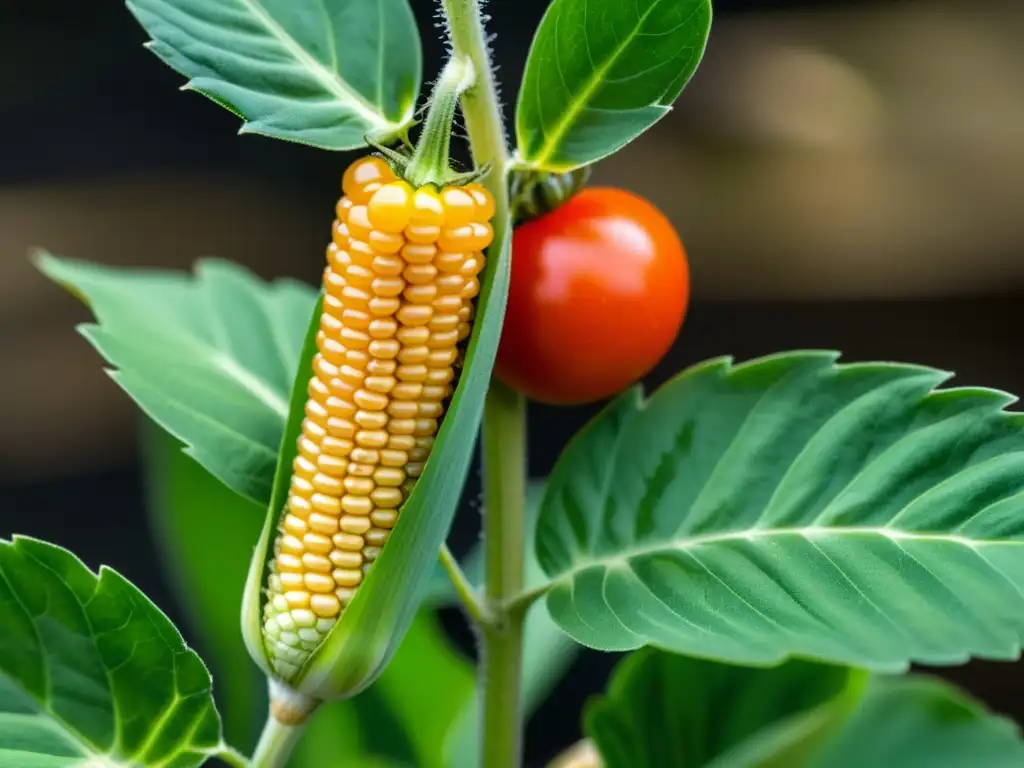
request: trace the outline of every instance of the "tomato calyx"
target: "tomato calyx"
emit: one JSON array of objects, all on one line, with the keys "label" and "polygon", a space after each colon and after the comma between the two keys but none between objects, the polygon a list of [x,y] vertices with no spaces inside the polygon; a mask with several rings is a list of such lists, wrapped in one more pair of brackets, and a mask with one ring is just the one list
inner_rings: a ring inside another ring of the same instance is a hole
[{"label": "tomato calyx", "polygon": [[513,168],[510,177],[510,201],[513,223],[517,226],[552,212],[565,203],[584,188],[591,174],[591,166],[585,166],[571,171],[559,173],[543,171],[527,168]]}]

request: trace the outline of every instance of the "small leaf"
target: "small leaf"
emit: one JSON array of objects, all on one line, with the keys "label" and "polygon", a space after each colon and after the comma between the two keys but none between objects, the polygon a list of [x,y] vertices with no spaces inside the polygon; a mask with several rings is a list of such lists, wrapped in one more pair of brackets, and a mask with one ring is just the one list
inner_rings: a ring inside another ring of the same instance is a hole
[{"label": "small leaf", "polygon": [[42,254],[37,262],[44,273],[82,298],[91,308],[99,323],[80,326],[80,331],[116,369],[110,374],[148,416],[187,446],[186,453],[231,489],[263,506],[269,497],[301,343],[315,302],[315,291],[310,287],[287,279],[265,284],[240,266],[220,260],[198,261],[194,275],[147,269],[106,267]]},{"label": "small leaf", "polygon": [[126,579],[105,566],[96,575],[65,549],[38,540],[16,536],[13,541],[0,541],[0,712],[0,764],[17,767],[75,765],[197,767],[222,750],[219,718],[212,699],[210,675],[197,655],[187,647],[169,619]]},{"label": "small leaf", "polygon": [[240,132],[260,134],[333,150],[363,148],[366,135],[384,139],[400,133],[411,124],[421,79],[421,47],[415,20],[407,0],[126,0],[129,9],[153,39],[147,46],[172,68],[190,79],[186,88],[202,93],[246,120]]},{"label": "small leaf", "polygon": [[836,365],[834,353],[796,351],[733,366],[728,360],[713,360],[685,371],[642,403],[636,390],[621,396],[569,444],[550,479],[536,538],[539,561],[553,582],[546,601],[555,621],[578,642],[600,649],[627,650],[649,644],[682,653],[740,663],[771,664],[791,655],[899,672],[911,662],[959,664],[971,656],[1016,660],[1024,633],[1024,415],[1004,411],[1014,398],[991,389],[965,388],[934,391],[950,375],[929,368],[887,363]]},{"label": "small leaf", "polygon": [[866,766],[896,766],[908,768],[1017,768],[1024,764],[1024,746],[1018,726],[1009,720],[992,714],[976,701],[946,682],[924,676],[911,676],[902,678],[882,678],[873,680],[861,705],[840,733],[812,764],[817,768],[862,768]]},{"label": "small leaf", "polygon": [[840,724],[858,698],[863,676],[846,668],[796,662],[769,669],[756,669],[719,664],[645,648],[628,656],[616,667],[605,695],[588,703],[585,714],[585,730],[598,748],[607,768],[660,768],[664,766],[733,768],[771,765],[794,766],[802,748],[809,747]]},{"label": "small leaf", "polygon": [[519,158],[525,166],[559,173],[592,163],[614,152],[638,136],[666,114],[701,61],[710,30],[712,13],[710,0],[638,0],[633,4],[610,0],[553,0],[542,20],[531,47],[517,104],[516,125]]},{"label": "small leaf", "polygon": [[[462,372],[422,474],[402,509],[388,542],[327,637],[288,684],[307,696],[327,700],[354,695],[374,681],[394,654],[420,606],[459,502],[473,454],[503,321],[510,274],[510,227],[507,221],[495,221],[494,231],[503,235],[490,248],[472,333],[466,350]],[[288,422],[280,449],[277,471],[263,529],[250,567],[243,607],[244,634],[251,654],[270,672],[261,643],[262,591],[270,549],[287,497],[292,465],[297,451],[297,439],[304,416],[305,390],[314,353],[318,318],[316,311],[309,324],[290,405]]]}]

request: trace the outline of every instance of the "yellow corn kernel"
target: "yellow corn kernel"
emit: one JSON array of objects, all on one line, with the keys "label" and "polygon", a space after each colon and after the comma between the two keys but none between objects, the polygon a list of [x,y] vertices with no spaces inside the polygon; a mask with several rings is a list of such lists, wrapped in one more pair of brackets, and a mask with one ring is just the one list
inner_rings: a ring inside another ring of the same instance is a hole
[{"label": "yellow corn kernel", "polygon": [[471,183],[464,188],[472,197],[477,207],[475,219],[478,221],[489,221],[493,218],[495,211],[495,206],[493,198],[481,184],[477,183]]},{"label": "yellow corn kernel", "polygon": [[467,336],[485,250],[492,237],[493,201],[481,185],[411,188],[382,160],[371,157],[356,161],[345,171],[323,277],[324,299],[305,412],[289,493],[269,569],[263,634],[271,661],[283,677],[298,668],[322,640],[354,596],[398,520],[402,506],[423,471],[455,383],[462,342]]},{"label": "yellow corn kernel", "polygon": [[445,187],[441,192],[441,198],[445,213],[444,224],[445,228],[458,228],[469,224],[474,221],[477,207],[472,195],[462,187]]},{"label": "yellow corn kernel", "polygon": [[349,166],[343,175],[342,186],[344,196],[350,198],[353,203],[364,205],[380,187],[395,180],[395,176],[389,165],[382,159],[374,157],[360,159]]},{"label": "yellow corn kernel", "polygon": [[416,190],[413,197],[410,223],[417,225],[440,225],[444,222],[445,210],[439,193],[431,187],[427,186]]},{"label": "yellow corn kernel", "polygon": [[409,223],[413,210],[413,191],[409,184],[403,181],[396,181],[383,186],[374,193],[368,204],[369,217],[374,229],[390,234],[402,232]]}]

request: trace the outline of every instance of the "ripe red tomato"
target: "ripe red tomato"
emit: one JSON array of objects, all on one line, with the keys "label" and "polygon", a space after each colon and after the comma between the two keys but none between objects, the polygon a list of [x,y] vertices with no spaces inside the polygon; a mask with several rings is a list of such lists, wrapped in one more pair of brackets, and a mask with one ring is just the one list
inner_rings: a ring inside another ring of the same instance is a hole
[{"label": "ripe red tomato", "polygon": [[581,404],[614,395],[645,375],[669,349],[684,319],[689,300],[689,270],[683,245],[668,219],[645,199],[620,189],[595,187],[584,189],[554,211],[520,225],[514,233],[509,302],[495,369],[500,380],[535,400],[552,404]]}]

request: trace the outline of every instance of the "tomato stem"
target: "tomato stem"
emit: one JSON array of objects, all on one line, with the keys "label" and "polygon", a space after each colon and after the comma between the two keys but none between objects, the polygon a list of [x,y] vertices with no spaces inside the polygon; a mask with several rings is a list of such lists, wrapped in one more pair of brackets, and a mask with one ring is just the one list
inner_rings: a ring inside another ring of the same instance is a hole
[{"label": "tomato stem", "polygon": [[415,188],[425,184],[444,185],[453,175],[450,166],[450,142],[455,112],[461,95],[473,84],[474,70],[472,62],[464,56],[453,54],[447,63],[433,89],[425,123],[412,156],[404,172],[405,179]]}]

